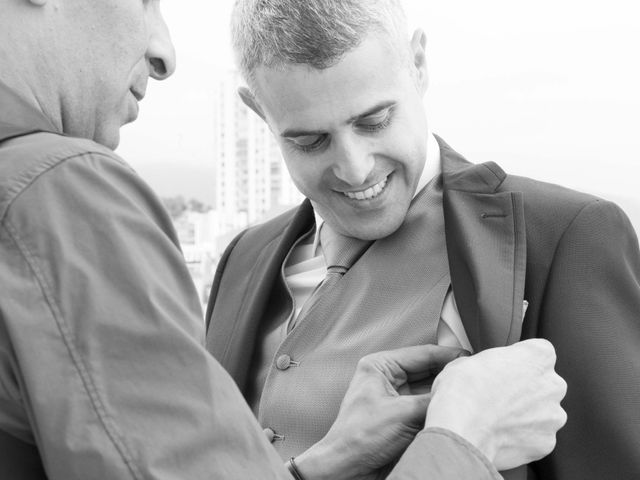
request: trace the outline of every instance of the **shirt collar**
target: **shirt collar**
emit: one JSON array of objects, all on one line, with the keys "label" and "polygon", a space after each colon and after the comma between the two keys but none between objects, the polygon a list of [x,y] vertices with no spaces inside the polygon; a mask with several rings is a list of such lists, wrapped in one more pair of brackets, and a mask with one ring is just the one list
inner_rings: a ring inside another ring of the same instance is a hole
[{"label": "shirt collar", "polygon": [[20,96],[0,80],[0,142],[12,138],[36,132],[48,132],[59,133],[49,120],[39,111],[26,100]]},{"label": "shirt collar", "polygon": [[[416,189],[412,198],[415,198],[424,188],[429,182],[433,178],[441,173],[440,150],[439,144],[432,133],[428,131],[427,141],[426,160]],[[317,255],[320,239],[319,234],[320,228],[324,221],[324,220],[314,208],[314,214],[316,226],[313,243],[313,250]]]}]

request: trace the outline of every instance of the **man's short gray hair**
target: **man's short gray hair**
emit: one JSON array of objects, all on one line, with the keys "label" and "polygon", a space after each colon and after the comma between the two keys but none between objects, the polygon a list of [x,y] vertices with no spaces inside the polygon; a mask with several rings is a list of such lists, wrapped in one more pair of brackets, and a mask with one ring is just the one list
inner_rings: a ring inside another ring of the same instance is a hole
[{"label": "man's short gray hair", "polygon": [[397,47],[399,42],[408,41],[405,15],[400,0],[236,0],[233,11],[231,28],[233,46],[241,73],[247,82],[251,85],[253,73],[259,66],[276,67],[288,64],[306,64],[318,69],[328,68],[338,62],[344,55],[358,46],[370,32],[385,33]]}]

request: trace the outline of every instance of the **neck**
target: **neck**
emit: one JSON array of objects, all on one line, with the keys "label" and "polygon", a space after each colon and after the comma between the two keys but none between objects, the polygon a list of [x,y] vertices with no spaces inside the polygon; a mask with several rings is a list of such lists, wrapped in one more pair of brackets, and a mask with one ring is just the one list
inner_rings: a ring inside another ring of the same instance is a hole
[{"label": "neck", "polygon": [[0,29],[3,39],[0,45],[0,80],[13,91],[45,116],[58,131],[63,132],[61,103],[57,98],[56,86],[60,83],[51,73],[50,62],[47,58],[47,45],[43,45],[39,35],[32,33],[46,27],[40,23],[32,23],[23,17],[9,14],[0,23]]}]

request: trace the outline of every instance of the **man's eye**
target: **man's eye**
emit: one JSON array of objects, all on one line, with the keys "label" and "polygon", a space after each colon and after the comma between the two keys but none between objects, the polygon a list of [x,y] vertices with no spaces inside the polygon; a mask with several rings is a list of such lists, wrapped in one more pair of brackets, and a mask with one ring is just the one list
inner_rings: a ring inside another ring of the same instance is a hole
[{"label": "man's eye", "polygon": [[392,112],[390,108],[389,108],[368,116],[361,119],[357,122],[357,127],[366,131],[377,131],[386,128],[389,124],[391,120]]},{"label": "man's eye", "polygon": [[323,134],[317,135],[305,135],[289,139],[295,146],[303,151],[307,152],[315,150],[321,147],[324,143],[326,139],[327,135]]}]

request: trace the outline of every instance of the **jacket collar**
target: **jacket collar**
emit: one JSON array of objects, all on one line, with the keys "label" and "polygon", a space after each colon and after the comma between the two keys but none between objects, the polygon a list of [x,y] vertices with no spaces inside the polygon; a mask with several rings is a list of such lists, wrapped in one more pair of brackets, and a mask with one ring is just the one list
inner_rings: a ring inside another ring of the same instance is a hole
[{"label": "jacket collar", "polygon": [[506,345],[519,341],[522,325],[525,275],[526,271],[526,236],[522,193],[509,191],[502,185],[507,175],[498,165],[492,162],[476,165],[469,163],[439,138],[441,148],[443,172],[443,200],[447,245],[452,286],[461,318],[474,350]]},{"label": "jacket collar", "polygon": [[13,138],[37,132],[45,132],[60,133],[44,115],[0,80],[0,142]]}]

